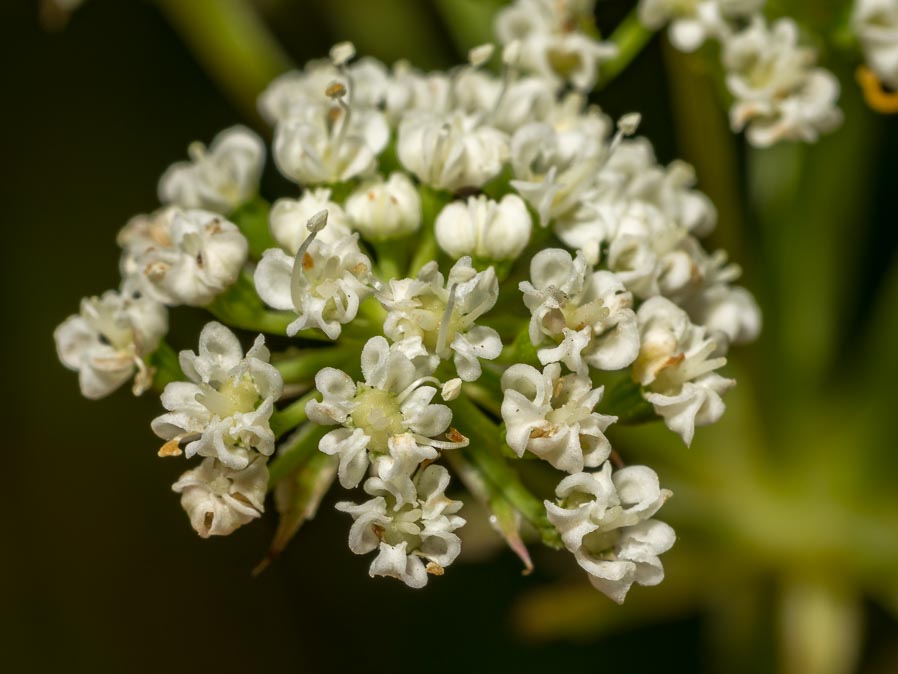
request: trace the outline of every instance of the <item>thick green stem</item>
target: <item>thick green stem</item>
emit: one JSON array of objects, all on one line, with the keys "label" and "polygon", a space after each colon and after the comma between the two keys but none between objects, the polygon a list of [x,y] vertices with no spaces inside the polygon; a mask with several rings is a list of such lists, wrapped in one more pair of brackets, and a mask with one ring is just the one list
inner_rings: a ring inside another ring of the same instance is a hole
[{"label": "thick green stem", "polygon": [[291,67],[290,60],[250,4],[242,0],[157,0],[159,7],[192,50],[197,59],[247,116],[257,118],[256,99],[271,80]]},{"label": "thick green stem", "polygon": [[454,411],[456,422],[470,436],[472,443],[467,449],[461,450],[487,481],[496,487],[505,499],[527,519],[539,532],[544,543],[552,547],[561,547],[560,537],[557,531],[548,520],[543,502],[526,488],[515,471],[510,467],[501,452],[501,436],[499,428],[472,402],[463,395],[450,404]]},{"label": "thick green stem", "polygon": [[645,27],[639,20],[637,10],[633,10],[621,23],[610,36],[610,40],[618,49],[617,55],[612,59],[602,63],[600,69],[600,78],[596,88],[603,88],[616,78],[642,51],[654,35],[654,32]]},{"label": "thick green stem", "polygon": [[413,277],[430,261],[436,259],[439,251],[435,237],[434,224],[436,218],[440,211],[452,198],[450,194],[438,191],[425,185],[419,185],[419,191],[422,207],[422,220],[417,249],[409,266],[408,274]]},{"label": "thick green stem", "polygon": [[306,407],[307,403],[314,399],[318,399],[319,395],[317,390],[313,390],[298,399],[283,409],[275,411],[271,416],[270,423],[272,430],[278,439],[288,432],[302,424],[307,420]]},{"label": "thick green stem", "polygon": [[153,389],[160,392],[164,389],[167,384],[176,381],[184,379],[184,375],[180,366],[178,354],[174,350],[167,342],[162,341],[149,359],[150,366],[156,369],[153,379]]},{"label": "thick green stem", "polygon": [[271,234],[269,227],[269,219],[270,205],[263,197],[256,196],[241,205],[228,216],[230,220],[237,225],[248,241],[251,255],[256,259],[260,259],[265,250],[278,246]]},{"label": "thick green stem", "polygon": [[338,366],[358,353],[358,347],[354,345],[338,345],[333,347],[315,348],[304,349],[296,355],[283,354],[272,357],[272,363],[278,370],[286,383],[299,383],[311,380],[320,369],[325,366]]},{"label": "thick green stem", "polygon": [[269,464],[269,489],[273,488],[277,483],[292,472],[317,452],[319,441],[330,429],[327,427],[312,423],[308,423],[286,441],[275,458]]}]

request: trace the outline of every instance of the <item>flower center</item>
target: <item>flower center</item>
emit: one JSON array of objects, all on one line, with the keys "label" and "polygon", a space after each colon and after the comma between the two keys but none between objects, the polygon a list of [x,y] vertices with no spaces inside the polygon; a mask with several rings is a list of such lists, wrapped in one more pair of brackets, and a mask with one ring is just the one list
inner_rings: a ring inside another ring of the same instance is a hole
[{"label": "flower center", "polygon": [[354,399],[356,405],[351,415],[354,426],[361,429],[370,437],[369,450],[384,453],[389,451],[389,440],[392,436],[404,433],[406,430],[399,402],[395,394],[378,389],[359,386],[359,391]]},{"label": "flower center", "polygon": [[201,384],[202,392],[197,395],[197,400],[211,412],[222,418],[253,411],[260,399],[258,391],[252,378],[248,373],[244,373],[241,377],[228,379],[219,386],[217,390],[210,385]]}]

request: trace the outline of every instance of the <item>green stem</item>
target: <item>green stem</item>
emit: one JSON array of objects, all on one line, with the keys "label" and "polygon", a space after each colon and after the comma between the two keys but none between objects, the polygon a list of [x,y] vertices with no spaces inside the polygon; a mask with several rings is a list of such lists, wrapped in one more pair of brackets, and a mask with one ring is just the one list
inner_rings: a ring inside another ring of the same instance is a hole
[{"label": "green stem", "polygon": [[272,79],[291,68],[291,61],[251,5],[243,0],[157,0],[159,7],[192,50],[197,59],[248,117],[257,118],[256,99]]},{"label": "green stem", "polygon": [[[285,336],[287,326],[297,318],[293,312],[278,312],[268,311],[256,292],[252,278],[245,269],[236,282],[205,308],[217,318],[230,326],[251,331]],[[304,330],[296,334],[295,339],[304,339],[313,341],[332,342],[329,338],[318,330]]]},{"label": "green stem", "polygon": [[422,184],[418,187],[422,206],[422,220],[417,249],[409,266],[408,272],[409,276],[414,276],[429,262],[436,259],[439,251],[435,237],[434,224],[436,218],[443,206],[451,201],[451,194],[441,192]]},{"label": "green stem", "polygon": [[600,79],[597,85],[597,89],[603,88],[616,78],[642,51],[654,35],[654,32],[645,27],[638,18],[638,11],[634,9],[621,23],[610,36],[610,40],[618,49],[618,53],[613,59],[603,62],[600,69]]},{"label": "green stem", "polygon": [[278,247],[269,229],[269,219],[270,205],[265,199],[258,195],[242,204],[229,215],[230,220],[237,225],[248,241],[251,255],[256,259],[260,259],[267,249]]},{"label": "green stem", "polygon": [[272,357],[272,363],[280,373],[285,382],[290,383],[309,381],[324,365],[337,366],[359,351],[355,345],[338,345],[333,347],[306,349],[300,355],[279,357]]},{"label": "green stem", "polygon": [[164,389],[167,384],[175,381],[182,380],[185,378],[180,366],[178,354],[168,343],[163,340],[149,359],[151,367],[155,368],[155,372],[153,380],[153,389],[160,392]]},{"label": "green stem", "polygon": [[320,395],[317,390],[313,390],[298,399],[289,405],[280,410],[276,410],[271,416],[270,423],[272,430],[277,438],[281,437],[286,433],[302,424],[307,420],[306,406],[309,401],[318,399]]},{"label": "green stem", "polygon": [[405,277],[409,262],[409,249],[408,240],[404,238],[380,242],[373,244],[376,254],[378,271],[381,280],[387,283],[392,279],[400,279]]},{"label": "green stem", "polygon": [[310,422],[304,426],[284,443],[276,457],[269,464],[269,489],[274,487],[277,483],[296,469],[317,452],[319,441],[330,429]]},{"label": "green stem", "polygon": [[500,451],[501,439],[499,428],[472,402],[463,395],[449,404],[453,409],[456,418],[470,436],[473,444],[461,451],[482,474],[486,480],[497,488],[505,499],[517,509],[540,533],[543,543],[551,547],[561,547],[560,535],[548,520],[543,502],[525,487],[517,474],[508,464]]}]

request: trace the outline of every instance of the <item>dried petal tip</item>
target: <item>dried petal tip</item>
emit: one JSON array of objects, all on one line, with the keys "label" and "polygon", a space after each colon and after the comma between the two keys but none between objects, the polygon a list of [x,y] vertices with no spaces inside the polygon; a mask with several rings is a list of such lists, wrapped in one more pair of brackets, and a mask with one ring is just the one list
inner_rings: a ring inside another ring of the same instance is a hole
[{"label": "dried petal tip", "polygon": [[181,437],[176,437],[164,444],[158,451],[158,456],[163,458],[167,457],[180,456],[183,451],[179,448]]},{"label": "dried petal tip", "polygon": [[333,46],[330,51],[330,57],[333,63],[338,67],[343,65],[355,56],[356,51],[353,43],[348,41],[341,42]]},{"label": "dried petal tip", "polygon": [[324,209],[314,214],[308,221],[306,226],[310,233],[315,233],[319,232],[327,225],[328,214],[328,210]]},{"label": "dried petal tip", "polygon": [[432,561],[427,563],[425,569],[427,573],[436,576],[443,576],[445,572],[444,567]]},{"label": "dried petal tip", "polygon": [[346,86],[341,82],[335,80],[330,82],[325,90],[325,94],[328,98],[335,99],[343,98],[347,93]]},{"label": "dried petal tip", "polygon": [[630,113],[621,117],[618,122],[618,128],[620,132],[627,136],[633,135],[638,128],[641,122],[641,114],[637,113]]},{"label": "dried petal tip", "polygon": [[486,64],[492,56],[494,51],[494,45],[487,43],[473,48],[469,51],[468,56],[469,63],[476,68]]}]

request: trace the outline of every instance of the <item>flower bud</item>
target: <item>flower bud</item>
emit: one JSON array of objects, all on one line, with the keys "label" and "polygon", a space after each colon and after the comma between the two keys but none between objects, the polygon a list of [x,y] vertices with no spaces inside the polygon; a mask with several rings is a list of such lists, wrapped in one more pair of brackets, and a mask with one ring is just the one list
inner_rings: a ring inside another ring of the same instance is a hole
[{"label": "flower bud", "polygon": [[421,204],[419,195],[412,181],[404,174],[395,172],[385,181],[380,177],[364,183],[346,200],[345,207],[353,228],[369,241],[376,242],[394,239],[416,232],[420,228],[421,220]]},{"label": "flower bud", "polygon": [[515,259],[523,250],[529,241],[532,225],[530,216],[522,199],[515,195],[506,195],[499,203],[493,201],[484,196],[470,197],[467,202],[455,201],[445,206],[436,219],[435,228],[437,241],[442,250],[455,259],[468,255],[481,260],[500,261]]}]

